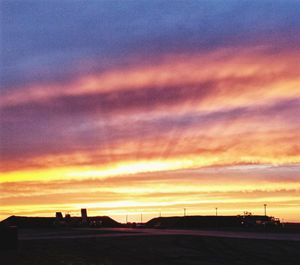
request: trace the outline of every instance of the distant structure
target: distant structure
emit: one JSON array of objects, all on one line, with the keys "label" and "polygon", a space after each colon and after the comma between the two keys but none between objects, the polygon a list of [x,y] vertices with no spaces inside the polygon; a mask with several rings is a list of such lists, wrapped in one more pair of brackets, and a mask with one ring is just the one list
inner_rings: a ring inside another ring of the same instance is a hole
[{"label": "distant structure", "polygon": [[[128,223],[127,221],[126,227],[140,228],[144,227],[153,228],[205,228],[203,227],[211,228],[216,227],[220,228],[224,227],[257,228],[278,228],[283,227],[279,219],[271,216],[258,215],[254,215],[250,212],[244,212],[244,215],[230,216],[219,216],[214,215],[206,216],[186,216],[160,217],[154,218],[146,223]],[[81,209],[81,216],[71,216],[68,213],[64,218],[61,212],[56,212],[55,217],[37,217],[15,216],[11,216],[0,222],[0,230],[2,226],[16,226],[19,228],[38,228],[61,227],[116,227],[125,227],[107,216],[91,216],[87,218],[87,213],[86,209]],[[2,239],[1,230],[0,232],[0,244]],[[141,222],[143,217],[141,212]],[[83,223],[86,219],[88,223]]]},{"label": "distant structure", "polygon": [[71,221],[71,216],[68,212],[66,215],[65,213],[65,221],[66,223],[70,223]]},{"label": "distant structure", "polygon": [[81,209],[81,214],[82,222],[83,224],[87,224],[88,222],[87,209]]},{"label": "distant structure", "polygon": [[56,212],[56,217],[55,217],[57,222],[61,222],[63,220],[63,216],[61,212]]},{"label": "distant structure", "polygon": [[244,215],[232,216],[219,216],[214,215],[208,216],[183,216],[153,218],[145,224],[146,227],[151,228],[180,228],[178,229],[187,228],[216,228],[214,227],[222,228],[229,227],[252,228],[280,228],[281,224],[279,219],[274,217],[261,215],[253,215],[249,212],[245,212]]},{"label": "distant structure", "polygon": [[[61,227],[79,227],[83,226],[98,227],[113,227],[115,228],[123,226],[119,223],[107,216],[89,216],[87,224],[83,224],[81,216],[72,216],[68,213],[64,218],[61,212],[59,212],[53,217],[37,217],[15,216],[11,216],[4,220],[0,222],[0,230],[2,225],[7,226],[16,226],[19,228],[38,228]],[[1,232],[0,234],[0,242],[1,240]]]}]

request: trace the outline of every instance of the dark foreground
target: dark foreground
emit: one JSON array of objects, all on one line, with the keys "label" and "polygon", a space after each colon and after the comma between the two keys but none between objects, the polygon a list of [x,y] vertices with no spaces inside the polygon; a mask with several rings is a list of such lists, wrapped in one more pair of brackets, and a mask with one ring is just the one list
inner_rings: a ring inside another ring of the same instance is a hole
[{"label": "dark foreground", "polygon": [[228,264],[232,265],[237,264],[242,265],[247,264],[294,265],[299,264],[300,258],[300,241],[265,240],[232,238],[227,238],[207,237],[183,235],[156,235],[154,236],[133,236],[59,239],[21,240],[19,244],[19,250],[1,253],[0,265],[58,265],[62,264],[71,265],[108,265],[112,264],[115,265],[172,264],[202,264],[207,265]]}]

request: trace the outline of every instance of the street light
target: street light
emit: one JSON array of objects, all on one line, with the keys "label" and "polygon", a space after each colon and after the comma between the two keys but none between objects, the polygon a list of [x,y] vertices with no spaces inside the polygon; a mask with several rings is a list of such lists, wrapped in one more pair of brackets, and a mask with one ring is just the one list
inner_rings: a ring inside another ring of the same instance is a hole
[{"label": "street light", "polygon": [[215,208],[216,212],[216,216],[218,216],[218,208],[217,207]]},{"label": "street light", "polygon": [[266,217],[267,215],[267,204],[264,204],[264,213]]}]

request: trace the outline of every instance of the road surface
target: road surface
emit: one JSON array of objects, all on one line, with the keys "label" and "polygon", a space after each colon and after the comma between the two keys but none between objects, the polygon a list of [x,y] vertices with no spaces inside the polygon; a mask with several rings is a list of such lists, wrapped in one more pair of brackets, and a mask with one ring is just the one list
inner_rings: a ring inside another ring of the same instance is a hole
[{"label": "road surface", "polygon": [[130,228],[77,228],[75,229],[67,229],[29,230],[20,230],[19,236],[19,240],[53,239],[68,239],[83,238],[106,237],[117,237],[140,236],[183,235],[202,236],[209,237],[238,238],[270,240],[281,240],[300,241],[300,233],[291,234],[285,233],[253,232],[227,231],[207,230],[188,230],[166,229],[154,229],[140,228],[136,229]]}]

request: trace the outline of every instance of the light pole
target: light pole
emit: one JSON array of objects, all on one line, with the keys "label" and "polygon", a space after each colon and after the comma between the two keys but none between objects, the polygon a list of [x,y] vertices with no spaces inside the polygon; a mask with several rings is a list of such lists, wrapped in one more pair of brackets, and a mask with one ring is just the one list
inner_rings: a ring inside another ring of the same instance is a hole
[{"label": "light pole", "polygon": [[267,215],[267,204],[264,204],[264,213],[266,217]]},{"label": "light pole", "polygon": [[215,208],[216,212],[216,216],[218,216],[218,208],[217,207]]},{"label": "light pole", "polygon": [[186,215],[186,208],[184,208],[184,218]]},{"label": "light pole", "polygon": [[143,219],[143,214],[141,212],[141,224]]}]

